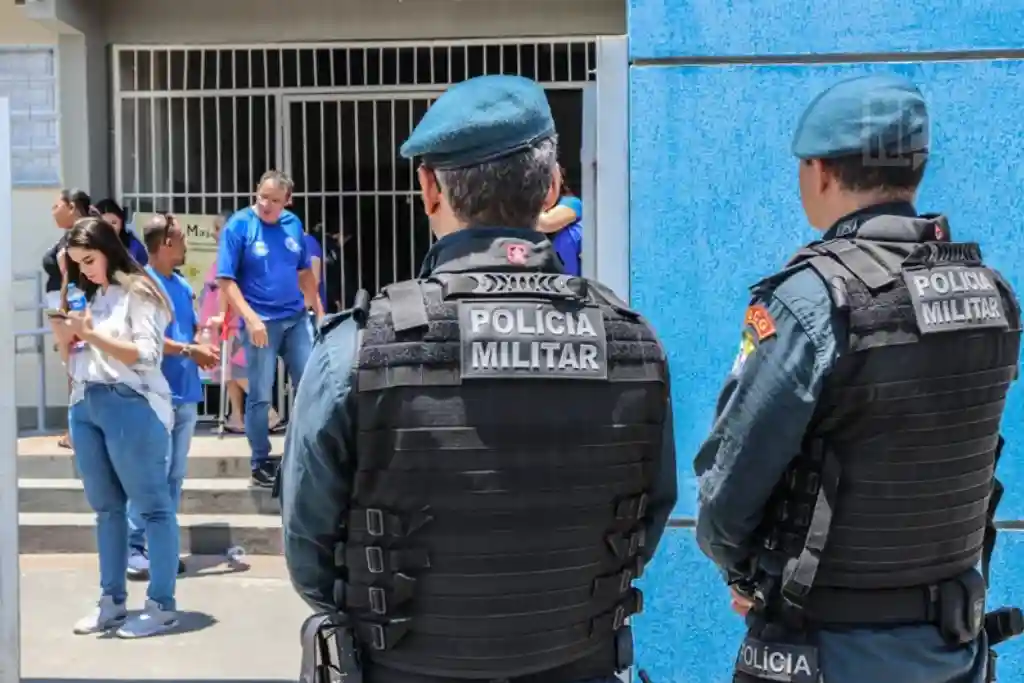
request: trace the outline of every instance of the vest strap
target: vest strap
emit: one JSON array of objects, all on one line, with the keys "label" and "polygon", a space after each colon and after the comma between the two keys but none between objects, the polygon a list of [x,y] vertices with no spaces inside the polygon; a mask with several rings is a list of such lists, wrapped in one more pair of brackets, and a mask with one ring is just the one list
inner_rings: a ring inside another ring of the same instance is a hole
[{"label": "vest strap", "polygon": [[[990,585],[990,564],[998,533],[995,521],[995,517],[998,506],[1004,493],[1004,487],[997,478],[993,475],[993,489],[989,499],[987,511],[981,563],[982,573],[986,586]],[[994,456],[994,467],[997,467],[1005,442],[1002,436],[999,436]]]},{"label": "vest strap", "polygon": [[854,242],[846,240],[837,240],[821,244],[818,248],[832,255],[871,290],[876,291],[890,285],[895,279],[894,275],[879,263]]},{"label": "vest strap", "polygon": [[[628,463],[589,471],[549,470],[542,481],[538,481],[535,472],[510,470],[485,472],[407,471],[388,470],[358,471],[354,478],[354,489],[361,491],[387,491],[393,495],[418,495],[426,486],[435,494],[454,496],[500,492],[511,493],[575,489],[585,490],[598,486],[606,488],[611,496],[641,492],[650,476],[651,465],[647,463]],[[615,476],[614,484],[609,484],[609,475]]]},{"label": "vest strap", "polygon": [[[470,660],[483,659],[519,658],[563,648],[579,648],[583,655],[596,641],[605,640],[612,634],[625,626],[626,619],[643,610],[643,595],[637,588],[631,588],[626,597],[606,611],[567,628],[546,630],[538,615],[527,615],[538,622],[539,628],[525,633],[490,633],[477,629],[474,638],[459,634],[439,635],[423,632],[416,628],[419,618],[395,618],[379,625],[358,621],[355,630],[360,640],[373,650],[389,650],[406,637],[416,640],[416,649],[422,652],[444,652],[457,653],[458,659],[445,659],[439,667],[471,669],[480,665]],[[417,661],[425,663],[424,669],[435,668],[418,656]],[[395,654],[397,662],[403,655],[399,649]],[[495,629],[501,628],[501,623],[494,623]]]},{"label": "vest strap", "polygon": [[391,309],[394,331],[401,332],[428,326],[429,320],[423,297],[423,290],[419,280],[408,280],[389,285],[383,289],[391,304]]},{"label": "vest strap", "polygon": [[815,504],[803,548],[798,557],[790,559],[784,568],[782,583],[780,587],[782,596],[788,603],[798,608],[802,607],[811,591],[819,565],[822,553],[827,543],[829,534],[841,476],[841,469],[838,459],[820,441],[811,446],[822,450],[823,462]]},{"label": "vest strap", "polygon": [[[561,529],[572,529],[578,531],[582,529],[626,531],[642,519],[646,511],[646,494],[621,499],[613,508],[609,506],[581,506],[568,509],[552,517],[551,511],[545,509],[537,510],[492,512],[480,511],[460,521],[459,530],[461,534],[488,533],[507,531],[530,531],[543,527],[551,531]],[[396,540],[410,538],[429,525],[434,519],[428,508],[412,513],[400,514],[377,508],[364,509],[354,508],[350,514],[350,520],[347,526],[349,544],[364,542],[372,544],[379,538]]]},{"label": "vest strap", "polygon": [[808,260],[808,265],[816,271],[831,288],[833,302],[838,309],[843,310],[849,308],[849,296],[846,285],[846,279],[851,276],[850,271],[832,257],[819,255],[815,252],[811,252],[814,256]]},{"label": "vest strap", "polygon": [[[369,586],[348,586],[345,595],[346,611],[384,616],[392,614],[414,599],[416,618],[435,617],[439,618],[478,619],[531,615],[540,616],[556,612],[575,612],[579,621],[588,618],[613,606],[630,590],[635,571],[631,565],[614,574],[596,578],[588,585],[552,591],[544,589],[546,578],[541,574],[535,574],[533,584],[522,594],[494,594],[479,596],[425,594],[422,590],[415,594],[417,581],[411,577],[399,574],[394,577],[391,587]],[[467,636],[476,634],[475,626],[468,629]]]}]

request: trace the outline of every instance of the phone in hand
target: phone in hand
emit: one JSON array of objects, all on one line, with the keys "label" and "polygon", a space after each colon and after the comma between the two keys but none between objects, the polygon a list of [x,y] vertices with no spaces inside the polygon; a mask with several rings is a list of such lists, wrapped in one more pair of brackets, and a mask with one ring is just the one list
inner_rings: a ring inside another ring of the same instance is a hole
[{"label": "phone in hand", "polygon": [[55,318],[60,319],[64,319],[68,318],[68,313],[60,309],[46,309],[45,313],[47,317],[53,319]]}]

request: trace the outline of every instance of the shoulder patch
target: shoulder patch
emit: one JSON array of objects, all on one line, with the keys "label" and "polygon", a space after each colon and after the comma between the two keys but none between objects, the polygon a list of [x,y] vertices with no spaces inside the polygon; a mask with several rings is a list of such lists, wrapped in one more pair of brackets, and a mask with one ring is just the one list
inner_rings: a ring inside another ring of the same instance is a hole
[{"label": "shoulder patch", "polygon": [[761,304],[754,304],[749,306],[746,312],[744,324],[752,329],[760,343],[776,334],[776,326],[772,317],[765,306]]},{"label": "shoulder patch", "polygon": [[752,332],[748,329],[744,329],[741,338],[739,349],[733,365],[731,369],[731,374],[736,375],[741,371],[747,360],[756,349],[756,345],[754,341]]}]

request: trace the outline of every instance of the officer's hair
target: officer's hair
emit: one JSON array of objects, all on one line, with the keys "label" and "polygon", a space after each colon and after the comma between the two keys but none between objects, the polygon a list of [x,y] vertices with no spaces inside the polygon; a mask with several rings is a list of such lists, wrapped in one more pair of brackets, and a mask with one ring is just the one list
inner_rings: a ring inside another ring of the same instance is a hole
[{"label": "officer's hair", "polygon": [[884,190],[903,191],[915,191],[921,183],[927,163],[927,151],[914,152],[888,156],[883,159],[861,154],[821,160],[823,167],[836,178],[842,187],[848,191],[859,192]]},{"label": "officer's hair", "polygon": [[472,167],[435,171],[438,182],[456,217],[469,226],[512,227],[534,229],[552,184],[557,165],[557,138],[553,136],[544,139],[523,151]]}]

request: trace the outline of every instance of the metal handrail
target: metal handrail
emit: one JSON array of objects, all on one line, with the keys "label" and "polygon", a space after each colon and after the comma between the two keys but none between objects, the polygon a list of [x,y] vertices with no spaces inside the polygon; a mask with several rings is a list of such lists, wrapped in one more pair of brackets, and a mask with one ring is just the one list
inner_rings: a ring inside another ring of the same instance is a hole
[{"label": "metal handrail", "polygon": [[[38,393],[36,405],[36,417],[37,429],[27,433],[43,433],[47,432],[46,415],[46,382],[47,378],[46,365],[47,339],[52,333],[45,316],[45,282],[43,272],[15,273],[14,282],[35,282],[35,303],[16,306],[14,310],[18,313],[35,312],[35,328],[15,331],[16,355],[34,354],[39,357],[38,379]],[[293,396],[290,390],[290,382],[285,382],[283,366],[279,362],[278,373],[278,409],[284,419],[290,416],[290,409]],[[201,422],[208,422],[216,419],[216,415],[201,415]],[[22,339],[35,340],[18,348],[17,342]],[[226,396],[222,394],[219,400],[226,400]],[[211,385],[205,384],[204,393]]]},{"label": "metal handrail", "polygon": [[[45,284],[42,272],[37,271],[29,273],[14,273],[14,283],[34,281],[36,297],[34,305],[20,305],[15,307],[15,312],[35,312],[35,329],[15,331],[15,353],[19,355],[24,354],[34,354],[38,356],[39,367],[38,372],[38,392],[36,405],[37,421],[37,427],[35,431],[41,433],[46,431],[46,337],[53,332],[46,323],[45,316]],[[24,338],[34,339],[35,343],[19,348],[16,341]]]}]

